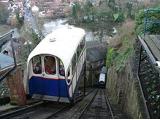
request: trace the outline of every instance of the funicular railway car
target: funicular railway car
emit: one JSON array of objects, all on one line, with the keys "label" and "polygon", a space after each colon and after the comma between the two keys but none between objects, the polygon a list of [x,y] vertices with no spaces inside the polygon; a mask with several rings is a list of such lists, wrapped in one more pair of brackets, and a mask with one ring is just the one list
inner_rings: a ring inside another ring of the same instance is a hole
[{"label": "funicular railway car", "polygon": [[103,66],[101,70],[99,75],[99,79],[98,83],[100,88],[105,88],[106,82],[107,77],[106,79],[107,75],[106,77],[107,73],[106,75],[107,71],[107,70],[105,66]]},{"label": "funicular railway car", "polygon": [[76,88],[77,85],[85,62],[86,57],[85,42],[85,32],[83,29],[74,27],[72,26],[66,26],[56,30],[50,34],[45,37],[35,48],[30,54],[27,61],[27,83],[26,90],[28,94],[34,98],[44,100],[46,100],[64,102],[74,102],[74,96]]}]

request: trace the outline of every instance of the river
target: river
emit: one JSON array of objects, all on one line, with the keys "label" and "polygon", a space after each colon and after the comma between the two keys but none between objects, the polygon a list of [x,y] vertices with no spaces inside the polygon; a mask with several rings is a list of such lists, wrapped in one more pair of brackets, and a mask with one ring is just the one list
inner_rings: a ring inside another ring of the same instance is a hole
[{"label": "river", "polygon": [[[43,24],[42,32],[43,36],[45,36],[58,28],[65,26],[68,26],[68,22],[67,21],[69,20],[65,19],[55,19],[57,20],[52,21],[54,20],[50,20],[48,23],[48,21]],[[96,31],[92,32],[94,31],[87,29],[85,29],[86,35],[86,41],[95,41],[93,40],[98,41],[96,40],[104,41],[109,38],[113,36],[115,33],[114,34],[115,30],[115,29],[113,26],[114,30],[113,28],[113,34],[112,32],[108,33],[110,32],[100,31]]]}]

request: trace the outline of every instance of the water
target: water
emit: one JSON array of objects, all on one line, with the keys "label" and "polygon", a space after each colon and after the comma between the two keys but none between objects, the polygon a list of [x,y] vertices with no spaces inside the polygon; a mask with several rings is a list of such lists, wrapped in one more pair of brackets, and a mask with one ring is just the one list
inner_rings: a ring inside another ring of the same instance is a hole
[{"label": "water", "polygon": [[[86,42],[93,41],[105,41],[112,37],[117,33],[116,27],[115,29],[112,25],[111,28],[106,28],[106,31],[96,30],[98,31],[93,32],[92,30],[86,29],[84,28],[86,32],[86,37],[85,35]],[[50,22],[46,21],[46,22],[43,26],[42,32],[43,36],[45,36],[58,28],[68,25],[68,20],[66,19],[57,19],[53,21],[53,20],[48,21]],[[116,33],[115,32],[116,29]]]},{"label": "water", "polygon": [[56,19],[56,20],[48,22],[47,22],[43,25],[42,34],[45,36],[58,28],[68,25],[67,20],[68,19]]}]

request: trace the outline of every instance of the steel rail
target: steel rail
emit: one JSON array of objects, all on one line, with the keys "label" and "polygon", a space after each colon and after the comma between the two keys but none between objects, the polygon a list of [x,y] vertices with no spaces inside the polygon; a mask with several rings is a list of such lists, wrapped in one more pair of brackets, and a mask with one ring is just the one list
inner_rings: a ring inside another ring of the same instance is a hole
[{"label": "steel rail", "polygon": [[82,111],[79,116],[79,120],[81,118],[84,113],[93,102],[98,92],[98,90],[96,90],[95,94],[89,103],[87,104],[86,105]]},{"label": "steel rail", "polygon": [[63,106],[63,107],[59,109],[44,119],[53,119],[55,115],[63,111],[69,107],[70,106]]},{"label": "steel rail", "polygon": [[79,120],[81,118],[84,113],[89,107],[93,102],[98,92],[98,89],[97,91],[96,89],[95,94],[89,103],[86,104],[84,108],[81,112],[79,116]]},{"label": "steel rail", "polygon": [[116,119],[114,117],[114,114],[109,100],[107,96],[106,97],[106,93],[103,89],[104,97],[105,95],[105,100],[110,112],[112,119]]},{"label": "steel rail", "polygon": [[142,103],[144,103],[144,107],[147,119],[150,119],[150,115],[148,109],[147,103],[145,102],[147,102],[145,98],[144,94],[141,83],[139,76],[140,75],[137,75],[138,83],[140,87],[141,95],[142,93],[142,98],[144,102]]},{"label": "steel rail", "polygon": [[38,106],[43,104],[43,102],[38,102],[32,105],[30,105],[26,107],[15,110],[7,113],[5,113],[1,115],[0,114],[0,119],[6,119],[14,117],[20,115],[25,112],[30,110]]}]

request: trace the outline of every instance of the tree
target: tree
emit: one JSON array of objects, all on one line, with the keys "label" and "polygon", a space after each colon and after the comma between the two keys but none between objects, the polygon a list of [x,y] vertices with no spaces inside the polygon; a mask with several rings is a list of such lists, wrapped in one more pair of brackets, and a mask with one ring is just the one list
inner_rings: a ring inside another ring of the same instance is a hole
[{"label": "tree", "polygon": [[24,17],[22,15],[22,18],[19,14],[19,10],[17,13],[16,11],[16,18],[18,22],[18,27],[21,27],[23,25],[24,21]]},{"label": "tree", "polygon": [[74,2],[72,6],[72,17],[73,17],[75,21],[79,21],[80,19],[81,10],[81,6],[78,2]]},{"label": "tree", "polygon": [[0,4],[0,24],[5,24],[9,16],[9,13],[5,6]]},{"label": "tree", "polygon": [[131,18],[132,18],[132,10],[133,6],[131,2],[127,2],[126,4],[127,10],[127,16]]},{"label": "tree", "polygon": [[113,10],[115,10],[115,4],[116,6],[115,0],[109,0],[108,2],[108,6]]}]

